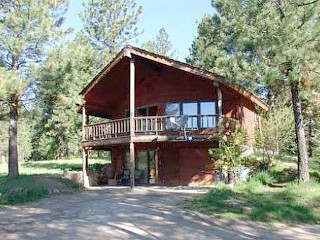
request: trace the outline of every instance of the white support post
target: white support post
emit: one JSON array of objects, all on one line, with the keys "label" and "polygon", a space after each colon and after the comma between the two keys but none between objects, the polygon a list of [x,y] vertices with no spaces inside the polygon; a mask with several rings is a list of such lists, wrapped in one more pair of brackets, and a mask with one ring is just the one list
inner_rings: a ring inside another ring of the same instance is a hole
[{"label": "white support post", "polygon": [[[84,147],[82,150],[83,158],[82,164],[83,174],[83,181],[84,187],[89,187],[89,182],[87,174],[88,158],[88,149],[87,151]],[[82,109],[82,130],[83,132],[82,136],[82,140],[85,140],[85,127],[87,123],[87,119],[85,106],[83,106]]]},{"label": "white support post", "polygon": [[82,106],[82,139],[84,142],[85,138],[85,127],[87,123],[86,109],[85,106]]},{"label": "white support post", "polygon": [[131,165],[130,178],[130,186],[132,190],[135,184],[135,152],[133,139],[135,135],[135,123],[134,119],[135,115],[135,66],[134,59],[131,55],[130,62],[130,161]]},{"label": "white support post", "polygon": [[222,93],[220,85],[217,86],[218,103],[218,109],[219,121],[218,119],[219,124],[222,124],[223,120],[222,118],[223,118],[222,100]]},{"label": "white support post", "polygon": [[89,181],[87,173],[88,159],[88,149],[87,151],[84,147],[82,151],[83,157],[82,167],[83,171],[83,183],[85,188],[90,186]]}]

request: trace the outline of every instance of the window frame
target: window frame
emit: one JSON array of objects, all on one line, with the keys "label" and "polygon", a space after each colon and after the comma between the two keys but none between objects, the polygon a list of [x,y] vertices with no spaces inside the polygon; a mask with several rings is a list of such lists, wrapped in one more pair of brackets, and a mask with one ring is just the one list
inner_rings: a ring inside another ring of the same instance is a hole
[{"label": "window frame", "polygon": [[[219,115],[218,111],[218,107],[217,100],[200,100],[196,101],[187,101],[175,102],[171,102],[165,103],[164,111],[165,115],[167,115],[166,110],[166,106],[169,104],[179,104],[180,110],[180,116],[184,115],[183,112],[183,104],[188,103],[196,103],[197,105],[197,113],[196,115],[198,116],[197,127],[199,129],[203,129],[210,128],[210,127],[202,127],[201,124],[201,117],[202,115],[204,116],[208,115],[211,116],[217,116]],[[214,103],[215,107],[214,109],[216,114],[201,114],[201,103],[210,103],[210,102]],[[213,125],[215,126],[211,127],[212,128],[215,128],[217,123],[214,120]],[[189,115],[192,116],[196,116],[194,115]]]}]

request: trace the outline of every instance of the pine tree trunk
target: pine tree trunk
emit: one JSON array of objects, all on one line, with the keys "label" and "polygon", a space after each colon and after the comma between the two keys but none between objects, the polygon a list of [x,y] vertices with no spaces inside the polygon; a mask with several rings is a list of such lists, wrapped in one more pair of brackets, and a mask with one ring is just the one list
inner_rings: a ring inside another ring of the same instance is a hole
[{"label": "pine tree trunk", "polygon": [[292,83],[291,86],[292,99],[294,115],[295,120],[296,140],[297,145],[298,161],[298,169],[299,181],[301,182],[305,182],[309,181],[308,160],[308,155],[306,143],[305,133],[303,125],[303,118],[301,108],[301,103],[299,97],[299,88],[298,83]]},{"label": "pine tree trunk", "polygon": [[19,175],[18,168],[18,158],[17,139],[17,131],[18,111],[18,105],[14,102],[15,103],[10,103],[10,109],[9,128],[9,169],[8,167],[9,173],[9,177],[15,177]]}]

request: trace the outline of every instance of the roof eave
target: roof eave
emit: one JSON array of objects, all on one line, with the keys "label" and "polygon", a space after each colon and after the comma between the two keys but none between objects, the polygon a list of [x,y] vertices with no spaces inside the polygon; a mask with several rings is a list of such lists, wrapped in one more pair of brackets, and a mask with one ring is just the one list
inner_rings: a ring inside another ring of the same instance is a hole
[{"label": "roof eave", "polygon": [[99,83],[106,74],[119,62],[125,57],[127,57],[131,58],[131,55],[130,50],[129,52],[127,48],[123,48],[112,61],[97,74],[94,78],[80,93],[80,95],[84,95],[85,96],[95,85]]},{"label": "roof eave", "polygon": [[131,58],[133,54],[134,55],[145,58],[151,61],[157,62],[165,65],[171,67],[205,78],[215,81],[221,84],[234,90],[244,96],[264,110],[269,112],[270,107],[262,100],[253,93],[239,85],[231,85],[227,83],[226,78],[222,76],[194,66],[171,59],[167,57],[145,51],[145,50],[134,47],[128,45],[120,51],[118,55],[105,67],[101,70],[99,74],[79,93],[85,96],[92,88],[101,81],[106,74],[119,62],[125,57]]}]

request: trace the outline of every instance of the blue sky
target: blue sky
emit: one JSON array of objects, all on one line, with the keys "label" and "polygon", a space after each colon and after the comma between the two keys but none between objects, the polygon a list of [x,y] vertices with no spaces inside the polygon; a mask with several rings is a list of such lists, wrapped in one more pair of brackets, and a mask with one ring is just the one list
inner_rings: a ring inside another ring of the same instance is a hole
[{"label": "blue sky", "polygon": [[[211,5],[211,0],[137,0],[137,4],[143,6],[143,12],[140,17],[138,28],[144,32],[129,44],[140,47],[145,42],[149,40],[154,40],[160,28],[164,27],[166,30],[173,45],[174,49],[176,49],[179,55],[179,60],[183,60],[189,53],[189,49],[197,33],[197,22],[199,22],[206,13],[211,14],[215,12]],[[82,28],[80,19],[79,19],[78,15],[82,10],[82,0],[70,0],[70,7],[66,17],[66,21],[65,25],[72,27],[77,31]]]}]

